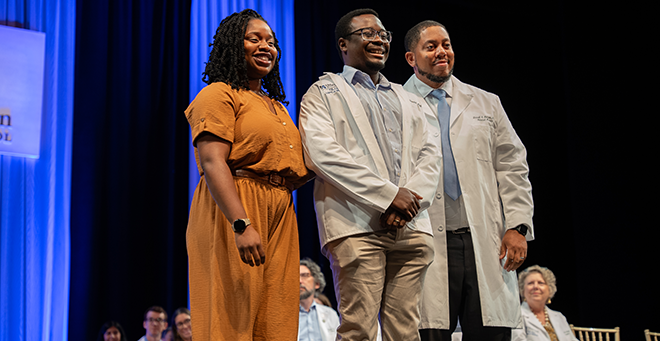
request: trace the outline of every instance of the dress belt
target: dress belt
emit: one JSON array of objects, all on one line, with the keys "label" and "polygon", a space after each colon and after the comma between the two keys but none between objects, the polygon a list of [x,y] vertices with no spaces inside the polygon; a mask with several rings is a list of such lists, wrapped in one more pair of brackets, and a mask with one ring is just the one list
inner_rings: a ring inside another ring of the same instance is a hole
[{"label": "dress belt", "polygon": [[254,172],[248,170],[242,169],[238,169],[233,172],[234,176],[238,177],[242,177],[260,180],[270,184],[274,186],[286,187],[291,193],[294,189],[294,185],[289,181],[288,181],[283,177],[276,173],[271,173],[268,175],[260,175]]},{"label": "dress belt", "polygon": [[454,230],[447,231],[453,234],[461,234],[470,233],[470,228],[468,227],[465,227]]}]

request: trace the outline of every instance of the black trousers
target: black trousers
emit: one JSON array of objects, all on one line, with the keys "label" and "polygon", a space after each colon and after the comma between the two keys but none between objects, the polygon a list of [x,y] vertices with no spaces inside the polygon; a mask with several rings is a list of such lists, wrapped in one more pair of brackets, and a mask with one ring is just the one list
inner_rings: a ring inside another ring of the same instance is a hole
[{"label": "black trousers", "polygon": [[511,341],[511,329],[507,327],[483,327],[476,267],[475,256],[472,238],[470,233],[455,234],[447,231],[447,249],[449,292],[450,330],[430,329],[424,329],[420,330],[421,341],[451,341],[451,335],[456,328],[459,318],[464,341]]}]

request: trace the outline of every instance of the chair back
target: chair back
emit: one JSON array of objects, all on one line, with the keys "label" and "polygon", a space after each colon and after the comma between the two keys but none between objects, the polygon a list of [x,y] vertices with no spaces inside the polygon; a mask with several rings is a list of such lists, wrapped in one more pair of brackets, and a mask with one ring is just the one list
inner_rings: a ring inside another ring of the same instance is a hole
[{"label": "chair back", "polygon": [[580,327],[576,327],[571,324],[570,327],[575,337],[582,341],[620,341],[620,330],[618,326],[612,329],[598,328]]},{"label": "chair back", "polygon": [[660,341],[660,333],[656,332],[650,332],[647,328],[644,332],[646,341]]}]

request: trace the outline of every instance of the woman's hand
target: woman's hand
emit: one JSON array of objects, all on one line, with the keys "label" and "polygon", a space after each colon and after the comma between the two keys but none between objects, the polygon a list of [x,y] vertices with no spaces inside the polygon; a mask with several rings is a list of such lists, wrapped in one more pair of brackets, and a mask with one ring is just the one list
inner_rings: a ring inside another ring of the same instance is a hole
[{"label": "woman's hand", "polygon": [[261,239],[259,235],[252,225],[248,225],[242,233],[235,233],[235,240],[241,260],[245,263],[251,266],[259,266],[265,263],[265,253],[262,246]]},{"label": "woman's hand", "polygon": [[[202,167],[208,188],[216,203],[229,222],[233,222],[237,219],[249,218],[246,213],[237,192],[231,171],[226,162],[231,148],[231,143],[211,134],[207,133],[197,138],[197,146]],[[235,233],[235,240],[241,260],[245,263],[251,266],[264,264],[265,260],[265,254],[259,234],[250,224],[242,233]]]}]

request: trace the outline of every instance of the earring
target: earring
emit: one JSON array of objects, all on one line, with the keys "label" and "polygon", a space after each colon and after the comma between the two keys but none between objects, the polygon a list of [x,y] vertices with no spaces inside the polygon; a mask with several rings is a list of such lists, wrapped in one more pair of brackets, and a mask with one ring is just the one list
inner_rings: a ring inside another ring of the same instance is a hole
[{"label": "earring", "polygon": [[547,304],[550,304],[551,303],[551,299],[548,299]]}]

